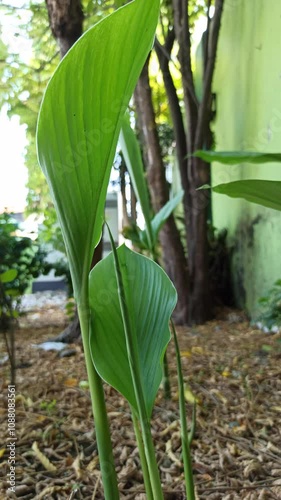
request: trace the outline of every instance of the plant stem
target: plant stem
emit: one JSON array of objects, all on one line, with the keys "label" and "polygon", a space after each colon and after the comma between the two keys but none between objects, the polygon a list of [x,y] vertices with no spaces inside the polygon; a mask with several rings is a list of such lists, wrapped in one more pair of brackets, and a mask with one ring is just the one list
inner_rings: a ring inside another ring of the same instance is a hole
[{"label": "plant stem", "polygon": [[78,313],[80,321],[81,331],[88,377],[96,434],[99,457],[104,493],[105,500],[119,500],[119,495],[117,479],[113,456],[109,425],[105,402],[102,381],[95,369],[91,357],[89,345],[89,311],[88,300],[83,302],[83,306],[78,306]]},{"label": "plant stem", "polygon": [[173,334],[175,346],[177,363],[178,382],[179,392],[180,419],[181,423],[181,430],[182,452],[184,464],[184,471],[186,492],[187,500],[195,500],[194,482],[193,477],[192,464],[189,441],[187,425],[184,390],[184,383],[183,379],[181,361],[179,348],[175,328],[172,320],[171,319],[171,326]]},{"label": "plant stem", "polygon": [[156,459],[154,446],[151,433],[150,421],[146,418],[144,416],[140,416],[140,422],[142,433],[142,438],[144,443],[145,451],[146,458],[147,462],[153,495],[153,500],[164,500],[161,482],[157,463]]},{"label": "plant stem", "polygon": [[171,391],[169,375],[169,369],[167,356],[167,352],[165,352],[163,362],[163,381],[164,397],[166,400],[170,400],[171,398]]},{"label": "plant stem", "polygon": [[4,338],[6,346],[7,353],[9,358],[10,367],[11,379],[11,385],[15,385],[16,379],[16,370],[15,349],[15,337],[14,326],[13,324],[8,326],[8,331],[3,331]]},{"label": "plant stem", "polygon": [[135,411],[131,406],[131,411],[133,424],[137,442],[139,453],[141,464],[143,475],[145,487],[147,498],[147,500],[153,500],[153,496],[148,468],[146,459],[144,446],[139,426],[139,421],[136,415]]}]

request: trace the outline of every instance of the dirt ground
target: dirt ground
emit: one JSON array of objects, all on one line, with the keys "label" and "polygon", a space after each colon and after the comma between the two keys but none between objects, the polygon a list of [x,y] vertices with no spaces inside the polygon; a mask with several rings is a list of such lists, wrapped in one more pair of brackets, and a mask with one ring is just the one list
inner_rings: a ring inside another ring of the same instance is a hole
[{"label": "dirt ground", "polygon": [[[268,335],[251,326],[240,312],[224,311],[217,320],[200,327],[177,329],[186,384],[187,412],[190,420],[192,412],[192,398],[197,399],[197,427],[192,447],[193,467],[198,499],[250,500],[281,499],[281,433],[280,428],[281,406],[281,334]],[[88,390],[85,386],[86,376],[81,345],[68,346],[70,357],[60,357],[57,352],[38,349],[32,346],[53,337],[61,330],[64,320],[60,313],[50,309],[37,314],[30,314],[22,320],[22,328],[16,331],[17,380],[16,389],[16,493],[8,496],[7,489],[8,457],[7,440],[7,398],[9,378],[9,367],[7,363],[0,367],[0,498],[42,499],[103,499],[103,494]],[[173,400],[165,401],[161,388],[156,401],[152,424],[158,462],[166,499],[184,499],[183,468],[181,457],[180,434],[175,357],[172,342],[168,350]],[[124,399],[107,385],[105,389],[121,499],[145,500],[140,464],[128,407]],[[1,354],[6,350],[1,336],[0,340]]]}]

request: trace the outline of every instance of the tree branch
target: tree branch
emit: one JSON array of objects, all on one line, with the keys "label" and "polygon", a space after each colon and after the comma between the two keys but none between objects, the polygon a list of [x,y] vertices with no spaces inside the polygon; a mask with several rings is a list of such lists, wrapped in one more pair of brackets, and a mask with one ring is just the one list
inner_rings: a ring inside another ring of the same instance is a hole
[{"label": "tree branch", "polygon": [[176,143],[176,152],[182,179],[183,188],[187,188],[187,179],[186,158],[187,154],[186,137],[182,113],[176,89],[169,67],[170,54],[172,49],[175,38],[175,33],[173,28],[168,35],[163,47],[157,39],[155,41],[155,49],[158,59],[169,103]]},{"label": "tree branch", "polygon": [[188,13],[188,0],[173,0],[175,31],[176,36],[179,46],[179,51],[178,55],[181,67],[185,106],[188,123],[188,129],[187,136],[188,148],[191,152],[193,148],[194,138],[194,133],[196,128],[198,101],[196,96],[191,61],[191,43]]},{"label": "tree branch", "polygon": [[210,11],[212,0],[208,0],[207,15],[207,23],[206,36],[206,40],[204,54],[204,74],[205,74],[208,57],[209,48],[210,32],[211,20],[210,15]]},{"label": "tree branch", "polygon": [[195,140],[195,150],[200,149],[204,146],[203,142],[205,133],[209,120],[209,116],[211,101],[211,90],[215,66],[217,51],[219,34],[220,30],[222,14],[223,10],[224,0],[217,0],[216,5],[215,12],[212,23],[212,35],[210,38],[208,55],[204,80],[203,92],[203,96],[201,104],[199,108],[198,121]]}]

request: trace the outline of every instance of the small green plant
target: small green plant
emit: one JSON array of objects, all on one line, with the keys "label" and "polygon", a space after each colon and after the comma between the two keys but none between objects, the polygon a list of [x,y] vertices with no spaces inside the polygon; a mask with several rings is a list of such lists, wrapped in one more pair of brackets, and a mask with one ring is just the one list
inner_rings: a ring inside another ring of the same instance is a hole
[{"label": "small green plant", "polygon": [[35,241],[30,238],[26,237],[20,235],[19,225],[12,215],[5,212],[0,215],[0,274],[13,270],[14,275],[12,280],[9,273],[9,280],[2,283],[2,289],[0,301],[0,330],[9,327],[9,317],[13,317],[17,316],[17,312],[21,297],[30,285],[31,280],[39,276],[45,269],[45,259],[46,255]]},{"label": "small green plant", "polygon": [[[37,130],[37,145],[39,162],[49,184],[62,232],[70,265],[70,269],[80,322],[92,402],[105,499],[114,500],[119,498],[118,489],[101,377],[92,361],[89,342],[91,317],[89,304],[90,300],[88,278],[93,252],[101,236],[106,192],[121,125],[122,118],[127,107],[143,65],[152,46],[159,13],[159,0],[135,0],[115,12],[100,22],[83,35],[60,63],[47,88],[40,111]],[[60,107],[56,106],[59,99]]]},{"label": "small green plant", "polygon": [[[103,389],[103,381],[109,382],[129,401],[139,450],[148,500],[162,500],[163,494],[150,428],[150,420],[156,395],[161,381],[163,358],[170,338],[169,320],[177,299],[176,291],[166,274],[155,262],[122,246],[116,250],[112,244],[112,253],[89,272],[94,250],[101,237],[106,193],[122,120],[142,68],[153,43],[159,12],[159,0],[134,0],[119,9],[86,32],[61,61],[46,90],[39,116],[37,132],[37,145],[39,162],[50,187],[65,243],[79,316],[92,404],[105,500],[117,500],[119,495]],[[149,249],[153,249],[164,217],[161,212],[149,220],[147,231],[143,235]]]},{"label": "small green plant", "polygon": [[21,236],[19,232],[19,226],[12,215],[5,212],[0,215],[0,332],[3,333],[10,364],[11,370],[11,383],[15,384],[15,374],[16,368],[14,326],[19,314],[19,307],[21,297],[30,284],[31,280],[44,271],[45,265],[45,254],[35,242],[29,238]]},{"label": "small green plant", "polygon": [[46,411],[48,415],[52,415],[55,410],[56,410],[57,402],[54,398],[52,401],[42,401],[40,404],[40,409],[44,410]]},{"label": "small green plant", "polygon": [[269,291],[267,295],[259,299],[259,303],[261,306],[261,310],[260,314],[257,319],[257,323],[262,327],[267,329],[270,331],[276,331],[281,329],[281,281],[280,279],[275,282],[273,287]]},{"label": "small green plant", "polygon": [[110,235],[113,252],[93,268],[89,280],[90,285],[91,331],[90,342],[92,358],[99,374],[128,400],[131,408],[136,435],[141,431],[139,446],[143,447],[143,470],[148,472],[146,484],[147,494],[153,494],[152,498],[161,500],[163,496],[150,428],[150,420],[155,399],[162,377],[162,361],[170,336],[168,322],[176,303],[177,294],[170,280],[161,268],[151,260],[130,250],[124,244],[116,250],[112,236]]},{"label": "small green plant", "polygon": [[[0,310],[1,326],[1,330],[3,334],[10,365],[11,373],[11,384],[14,385],[15,383],[16,370],[15,355],[15,338],[13,326],[13,322],[17,316],[15,309],[14,311],[13,302],[14,290],[12,287],[11,282],[13,282],[17,275],[17,271],[14,269],[10,269],[0,274]],[[10,288],[5,288],[10,285]]]},{"label": "small green plant", "polygon": [[13,284],[17,276],[17,269],[9,269],[0,274],[0,330],[5,333],[10,327],[12,320],[16,318],[19,315],[14,306],[14,302],[13,301],[19,294],[18,290]]}]

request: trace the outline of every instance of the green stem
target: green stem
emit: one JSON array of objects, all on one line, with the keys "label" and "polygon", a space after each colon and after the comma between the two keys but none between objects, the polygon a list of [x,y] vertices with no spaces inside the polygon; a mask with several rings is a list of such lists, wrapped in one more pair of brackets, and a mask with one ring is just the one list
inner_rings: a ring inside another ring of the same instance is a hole
[{"label": "green stem", "polygon": [[184,385],[181,362],[180,354],[175,328],[172,320],[171,319],[171,324],[174,340],[176,353],[178,378],[179,396],[180,415],[181,427],[182,452],[184,464],[184,471],[186,492],[187,500],[195,500],[194,482],[193,477],[192,464],[189,441],[187,426],[186,410],[185,406]]},{"label": "green stem", "polygon": [[144,446],[139,426],[139,421],[136,415],[135,411],[131,406],[131,411],[133,424],[137,442],[139,453],[141,464],[143,475],[145,487],[147,498],[147,500],[153,500],[153,496],[149,474],[147,463],[146,459]]},{"label": "green stem", "polygon": [[171,391],[169,375],[169,369],[167,356],[167,352],[165,352],[163,362],[163,381],[164,397],[166,400],[170,400],[171,398]]},{"label": "green stem", "polygon": [[87,371],[95,426],[97,443],[104,493],[105,500],[119,500],[119,495],[117,479],[113,456],[109,425],[105,402],[102,381],[95,369],[91,357],[89,343],[89,311],[88,300],[83,302],[84,306],[78,307],[78,313],[80,321],[81,330]]},{"label": "green stem", "polygon": [[152,437],[151,432],[150,421],[145,417],[140,415],[140,423],[142,432],[142,436],[144,444],[147,463],[150,477],[153,496],[153,500],[164,500],[161,482],[157,463],[156,459],[154,446]]}]

